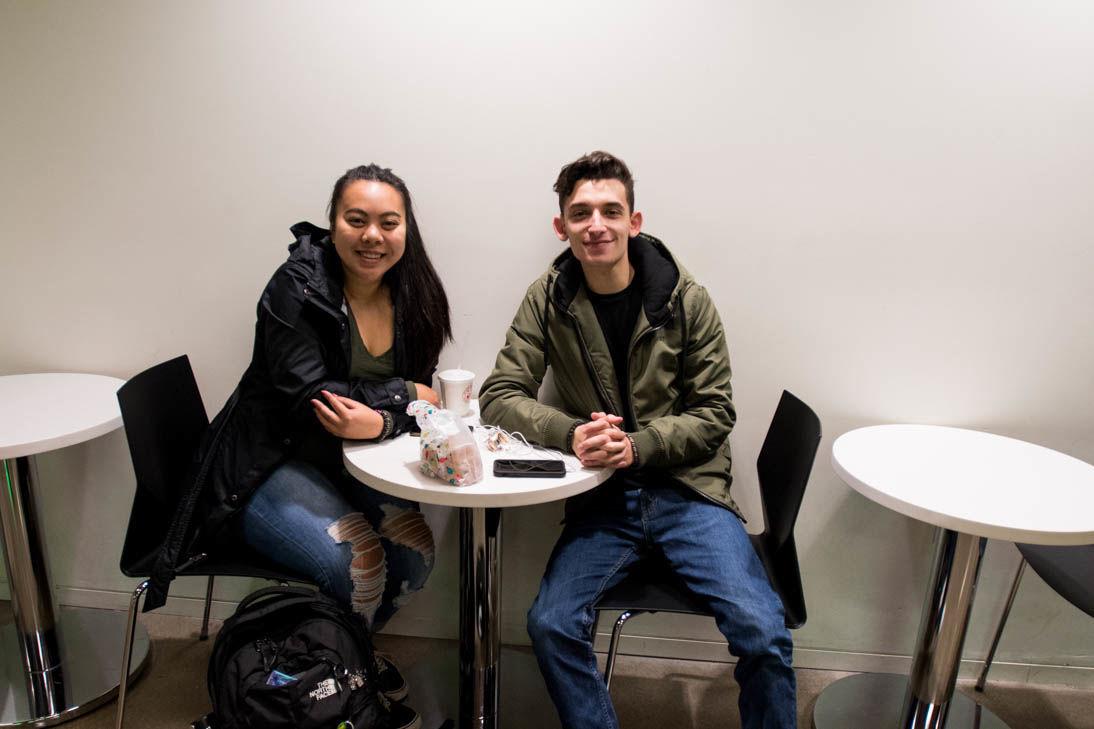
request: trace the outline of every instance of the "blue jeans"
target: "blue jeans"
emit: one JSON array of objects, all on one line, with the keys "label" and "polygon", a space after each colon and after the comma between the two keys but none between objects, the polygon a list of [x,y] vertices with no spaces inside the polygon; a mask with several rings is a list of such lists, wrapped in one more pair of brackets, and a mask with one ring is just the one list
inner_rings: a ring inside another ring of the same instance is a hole
[{"label": "blue jeans", "polygon": [[336,482],[305,461],[289,461],[275,470],[255,492],[238,517],[238,534],[248,546],[289,570],[311,578],[323,592],[344,603],[366,619],[372,630],[378,630],[412,594],[422,588],[434,564],[433,535],[415,503],[387,496],[345,475]]},{"label": "blue jeans", "polygon": [[565,729],[614,729],[619,725],[593,651],[594,602],[643,558],[662,559],[710,609],[737,662],[734,675],[740,686],[739,706],[743,729],[789,729],[796,726],[796,678],[791,666],[792,642],[784,623],[784,610],[739,519],[727,510],[680,486],[629,490],[607,487],[578,513],[569,517],[551,556],[539,592],[528,616],[528,629],[545,682]]}]

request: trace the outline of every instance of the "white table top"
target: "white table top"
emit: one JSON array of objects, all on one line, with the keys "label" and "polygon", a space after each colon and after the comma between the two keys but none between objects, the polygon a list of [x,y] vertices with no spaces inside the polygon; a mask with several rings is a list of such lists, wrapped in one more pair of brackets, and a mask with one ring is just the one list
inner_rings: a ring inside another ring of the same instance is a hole
[{"label": "white table top", "polygon": [[[584,469],[569,471],[561,478],[498,478],[493,475],[493,462],[500,458],[551,458],[550,454],[542,450],[530,454],[492,453],[481,445],[482,429],[476,425],[475,431],[483,463],[484,477],[477,483],[465,486],[453,486],[425,474],[420,471],[420,439],[407,434],[380,443],[353,441],[344,441],[344,465],[355,478],[384,493],[412,501],[456,507],[507,507],[531,505],[564,499],[588,490],[603,482],[613,473],[612,469]],[[470,424],[477,424],[477,419],[470,417],[463,419]]]},{"label": "white table top", "polygon": [[124,380],[101,375],[72,373],[43,373],[0,376],[0,458],[7,459],[36,454],[86,441],[114,430],[122,424],[116,393]]},{"label": "white table top", "polygon": [[838,437],[832,447],[832,462],[837,474],[857,492],[899,513],[951,530],[992,538],[1033,544],[1068,545],[1094,543],[1094,466],[1051,449],[1010,438],[977,431],[931,425],[884,425],[856,429]]}]

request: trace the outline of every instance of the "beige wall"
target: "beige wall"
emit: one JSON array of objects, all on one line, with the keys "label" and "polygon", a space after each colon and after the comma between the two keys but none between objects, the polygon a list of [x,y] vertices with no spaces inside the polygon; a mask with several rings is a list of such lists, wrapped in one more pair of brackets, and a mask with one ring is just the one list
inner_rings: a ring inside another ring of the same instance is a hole
[{"label": "beige wall", "polygon": [[[456,339],[441,361],[487,373],[520,295],[559,246],[548,226],[555,204],[550,188],[559,165],[588,150],[605,147],[631,163],[648,231],[663,238],[710,289],[725,322],[735,366],[737,494],[758,527],[753,460],[782,387],[814,405],[826,432],[797,531],[811,620],[796,636],[801,665],[885,667],[911,652],[929,561],[931,530],[867,501],[837,480],[828,461],[831,438],[855,426],[885,422],[946,423],[1017,436],[1094,462],[1094,338],[1091,334],[1094,209],[1094,10],[1087,2],[944,2],[513,3],[5,2],[0,4],[0,271],[0,373],[58,370],[101,372],[124,377],[180,352],[191,355],[209,409],[218,409],[248,361],[256,297],[289,243],[288,226],[302,218],[322,223],[329,186],[345,167],[372,160],[393,166],[412,186],[425,235],[453,304]],[[133,482],[123,437],[117,434],[40,458],[45,518],[54,578],[61,601],[121,606],[133,584],[115,570]],[[1001,648],[1001,659],[1051,667],[1011,670],[1010,676],[1093,684],[1094,636],[1090,620],[1029,575]],[[558,527],[559,506],[507,512],[504,539],[505,640],[524,641],[523,620]],[[450,511],[429,508],[442,553],[429,587],[390,626],[394,632],[455,635],[455,523]],[[725,654],[709,621],[655,616],[634,621],[630,651],[721,657]],[[1012,545],[990,544],[966,653],[981,656],[1018,555]],[[195,613],[203,586],[183,579],[166,610]],[[217,592],[222,615],[250,586],[227,581]]]}]

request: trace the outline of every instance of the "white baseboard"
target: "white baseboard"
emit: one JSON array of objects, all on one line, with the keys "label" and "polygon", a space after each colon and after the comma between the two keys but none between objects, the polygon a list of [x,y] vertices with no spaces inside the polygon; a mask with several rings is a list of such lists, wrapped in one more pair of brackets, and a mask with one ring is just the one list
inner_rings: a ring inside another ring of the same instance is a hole
[{"label": "white baseboard", "polygon": [[[796,668],[857,672],[897,673],[908,674],[911,668],[911,656],[849,652],[795,647],[793,664]],[[731,663],[737,662],[722,642],[692,640],[631,635],[622,635],[618,654]],[[989,681],[1060,685],[1080,689],[1094,689],[1094,667],[1036,664],[994,661],[989,674]],[[961,661],[959,678],[977,678],[982,668],[982,658],[968,658]],[[607,652],[611,632],[598,632],[594,648],[599,652]]]},{"label": "white baseboard", "polygon": [[[128,610],[131,593],[81,588],[57,588],[54,593],[56,602],[65,605],[109,609]],[[169,596],[165,605],[155,612],[166,615],[201,618],[203,614],[204,598],[180,596]],[[210,617],[217,620],[223,620],[231,616],[239,602],[214,599],[211,604]],[[139,585],[139,581],[134,580],[134,590]]]},{"label": "white baseboard", "polygon": [[[911,664],[911,656],[851,652],[795,647],[794,664],[796,668],[859,672],[909,673]],[[621,636],[619,654],[626,655],[731,663],[736,662],[722,642],[646,636],[633,634]],[[990,675],[992,681],[1060,685],[1081,689],[1094,689],[1094,667],[1019,663],[998,661],[993,664]],[[122,592],[77,588],[59,588],[55,592],[57,602],[68,605],[127,610],[130,595]],[[156,614],[201,618],[205,601],[200,598],[172,596]],[[420,618],[399,622],[399,634],[417,637],[451,639],[435,622]],[[502,625],[502,641],[508,644],[527,645],[529,641],[523,625],[508,623]],[[213,600],[210,617],[221,620],[233,614],[237,603],[233,601]],[[960,674],[961,678],[975,678],[980,671],[981,659],[962,660]],[[607,652],[610,632],[598,632],[594,648],[599,652]],[[0,584],[0,595],[6,596],[6,584]]]}]

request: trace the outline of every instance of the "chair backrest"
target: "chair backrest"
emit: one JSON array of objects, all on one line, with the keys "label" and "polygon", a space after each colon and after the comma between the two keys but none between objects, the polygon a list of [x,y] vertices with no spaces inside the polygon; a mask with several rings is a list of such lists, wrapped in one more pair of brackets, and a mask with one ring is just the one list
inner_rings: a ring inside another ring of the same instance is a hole
[{"label": "chair backrest", "polygon": [[1094,544],[1077,546],[1054,546],[1018,544],[1018,548],[1028,563],[1045,582],[1063,597],[1081,610],[1094,617]]},{"label": "chair backrest", "polygon": [[121,571],[130,576],[146,576],[159,551],[185,489],[197,449],[209,422],[187,355],[183,355],[154,366],[134,376],[118,390],[118,397],[122,418],[136,477],[136,489],[120,563]]},{"label": "chair backrest", "polygon": [[765,519],[765,532],[753,539],[773,586],[783,601],[787,626],[793,629],[805,624],[807,613],[793,531],[821,436],[821,426],[818,417],[807,405],[789,392],[784,391],[774,415],[757,462],[758,474]]},{"label": "chair backrest", "polygon": [[810,407],[789,392],[784,390],[761,449],[757,462],[758,476],[765,520],[768,547],[778,551],[791,537],[821,437],[821,425],[817,416]]}]

